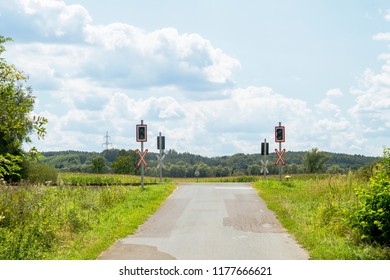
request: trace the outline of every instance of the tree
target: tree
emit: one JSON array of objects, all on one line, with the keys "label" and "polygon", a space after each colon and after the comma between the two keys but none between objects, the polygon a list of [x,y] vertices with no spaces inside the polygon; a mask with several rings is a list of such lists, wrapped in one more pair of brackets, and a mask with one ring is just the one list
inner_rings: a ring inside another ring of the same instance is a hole
[{"label": "tree", "polygon": [[96,157],[92,160],[92,168],[93,172],[98,173],[103,173],[104,170],[105,172],[106,166],[106,161],[104,157],[100,156]]},{"label": "tree", "polygon": [[135,165],[136,159],[136,154],[134,151],[130,151],[120,150],[119,155],[116,159],[112,164],[111,167],[114,172],[114,173],[121,174],[135,174],[136,169]]},{"label": "tree", "polygon": [[304,168],[307,173],[317,173],[322,172],[324,171],[325,163],[331,159],[327,156],[326,156],[324,152],[319,151],[318,148],[313,148],[305,154],[303,161]]},{"label": "tree", "polygon": [[344,171],[344,169],[340,167],[340,166],[336,164],[332,164],[332,165],[328,167],[327,172],[328,173],[332,174],[336,174],[343,173]]},{"label": "tree", "polygon": [[384,150],[383,154],[384,154],[381,162],[382,162],[383,167],[383,171],[389,176],[390,176],[390,148],[386,148],[385,146]]},{"label": "tree", "polygon": [[[15,65],[8,65],[5,59],[1,55],[5,50],[4,43],[13,40],[0,35],[0,178],[10,179],[14,180],[20,178],[22,167],[22,163],[26,155],[22,152],[22,143],[31,143],[30,134],[35,133],[39,139],[45,137],[46,131],[44,126],[47,122],[46,118],[38,116],[31,117],[32,110],[35,102],[35,98],[32,94],[32,89],[26,85],[28,77],[21,71],[16,69]],[[35,159],[38,155],[37,149],[33,147],[27,152],[27,157]]]},{"label": "tree", "polygon": [[249,164],[248,171],[248,175],[259,175],[261,174],[260,170],[261,172],[261,166],[257,164],[251,164],[250,166]]}]

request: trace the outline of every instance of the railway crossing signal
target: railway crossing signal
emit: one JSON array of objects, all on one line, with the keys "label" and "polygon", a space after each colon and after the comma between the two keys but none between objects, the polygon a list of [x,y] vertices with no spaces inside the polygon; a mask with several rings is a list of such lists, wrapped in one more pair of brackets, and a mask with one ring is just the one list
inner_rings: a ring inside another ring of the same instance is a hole
[{"label": "railway crossing signal", "polygon": [[165,168],[165,166],[163,162],[164,159],[166,155],[164,153],[162,156],[158,155],[156,156],[158,161],[158,163],[157,167],[160,168],[160,166],[163,168]]},{"label": "railway crossing signal", "polygon": [[285,142],[285,127],[280,125],[275,127],[275,142]]},{"label": "railway crossing signal", "polygon": [[266,139],[263,140],[265,141],[261,143],[261,156],[262,154],[264,156],[264,160],[265,161],[261,160],[262,165],[261,170],[261,174],[262,172],[264,176],[264,180],[266,180],[266,176],[269,172],[267,168],[268,162],[268,160],[266,160],[267,156],[268,154],[269,156],[269,143],[267,143]]},{"label": "railway crossing signal", "polygon": [[137,124],[136,127],[136,141],[139,142],[147,142],[147,125],[144,125],[143,123],[141,124]]},{"label": "railway crossing signal", "polygon": [[275,126],[275,142],[278,143],[279,143],[279,150],[277,149],[275,149],[276,155],[277,153],[278,158],[275,163],[275,167],[277,165],[279,165],[279,180],[282,181],[282,165],[286,165],[282,157],[283,155],[286,151],[284,148],[282,151],[282,142],[285,142],[285,127],[281,125],[281,123],[280,121],[278,126]]},{"label": "railway crossing signal", "polygon": [[268,164],[268,160],[263,161],[262,159],[261,162],[262,165],[261,170],[260,172],[265,174],[264,175],[269,173],[267,166]]},{"label": "railway crossing signal", "polygon": [[136,165],[137,168],[141,167],[141,184],[143,190],[144,188],[144,171],[145,167],[148,167],[148,164],[146,162],[145,157],[148,152],[148,148],[144,151],[144,142],[147,142],[147,125],[143,123],[143,120],[141,120],[141,124],[137,124],[136,127],[136,141],[141,143],[141,150],[136,149],[136,153],[140,156],[140,159]]},{"label": "railway crossing signal", "polygon": [[148,149],[147,149],[143,152],[139,151],[141,150],[136,149],[135,152],[139,155],[140,159],[137,163],[136,166],[138,169],[141,165],[142,164],[146,167],[148,167],[148,165],[145,159],[146,156],[148,152]]},{"label": "railway crossing signal", "polygon": [[280,162],[285,166],[286,164],[283,159],[282,157],[286,151],[286,149],[284,149],[280,152],[276,149],[275,148],[275,153],[276,153],[278,157],[274,165],[276,166]]},{"label": "railway crossing signal", "polygon": [[262,143],[261,144],[261,155],[269,155],[269,143],[264,142]]},{"label": "railway crossing signal", "polygon": [[162,136],[161,132],[159,132],[159,136],[157,138],[157,148],[159,151],[159,155],[157,155],[158,163],[158,167],[160,175],[160,183],[162,183],[162,168],[165,168],[163,161],[165,157],[164,151],[165,147],[165,136]]},{"label": "railway crossing signal", "polygon": [[161,135],[157,137],[157,149],[160,150],[165,150],[165,136],[161,136]]}]

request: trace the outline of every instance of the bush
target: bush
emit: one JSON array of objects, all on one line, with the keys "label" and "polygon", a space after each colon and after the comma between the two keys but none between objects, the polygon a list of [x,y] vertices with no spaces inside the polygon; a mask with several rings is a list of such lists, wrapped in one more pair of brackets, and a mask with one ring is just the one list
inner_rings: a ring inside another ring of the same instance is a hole
[{"label": "bush", "polygon": [[101,187],[67,186],[55,187],[38,185],[32,186],[25,185],[21,186],[14,186],[0,185],[0,260],[55,259],[95,259],[101,251],[105,250],[118,238],[122,238],[132,232],[150,216],[173,190],[176,187],[172,184],[166,184],[144,189],[135,187],[113,186]]},{"label": "bush", "polygon": [[34,162],[28,162],[25,164],[24,171],[24,177],[30,182],[34,184],[52,182],[54,185],[57,181],[58,173],[56,169],[53,167],[47,164]]},{"label": "bush", "polygon": [[390,154],[385,150],[384,157],[382,164],[378,166],[379,168],[374,177],[370,178],[370,186],[367,188],[360,188],[356,189],[356,193],[358,200],[357,206],[352,211],[350,214],[350,223],[360,236],[361,239],[370,242],[375,242],[382,245],[390,245],[390,183],[388,169],[388,163],[390,158]]}]

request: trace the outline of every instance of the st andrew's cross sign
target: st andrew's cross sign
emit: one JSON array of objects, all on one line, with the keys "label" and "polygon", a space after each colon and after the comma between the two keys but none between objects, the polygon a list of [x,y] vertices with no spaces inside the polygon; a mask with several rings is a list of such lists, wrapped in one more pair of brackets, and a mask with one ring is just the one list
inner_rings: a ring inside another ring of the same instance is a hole
[{"label": "st andrew's cross sign", "polygon": [[146,154],[148,153],[148,149],[147,149],[143,152],[141,152],[141,151],[137,149],[135,150],[138,155],[139,155],[140,159],[136,165],[136,166],[138,169],[141,165],[143,163],[145,167],[148,167],[148,165],[145,159]]},{"label": "st andrew's cross sign", "polygon": [[282,157],[286,151],[286,149],[284,149],[280,152],[276,149],[275,148],[275,153],[276,153],[278,157],[274,165],[276,166],[280,161],[283,165],[287,165],[286,164],[283,159]]}]

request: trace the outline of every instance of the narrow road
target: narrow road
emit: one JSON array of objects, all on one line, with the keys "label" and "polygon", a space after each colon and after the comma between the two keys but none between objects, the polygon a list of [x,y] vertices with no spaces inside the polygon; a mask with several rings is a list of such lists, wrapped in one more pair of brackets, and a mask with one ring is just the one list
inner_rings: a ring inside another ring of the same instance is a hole
[{"label": "narrow road", "polygon": [[308,259],[308,255],[284,229],[250,184],[242,183],[209,183],[205,184],[181,184],[167,200],[163,206],[141,226],[136,233],[118,241],[107,251],[101,254],[100,259],[136,259],[140,260],[151,259],[215,260],[237,260],[266,259],[279,260]]}]

